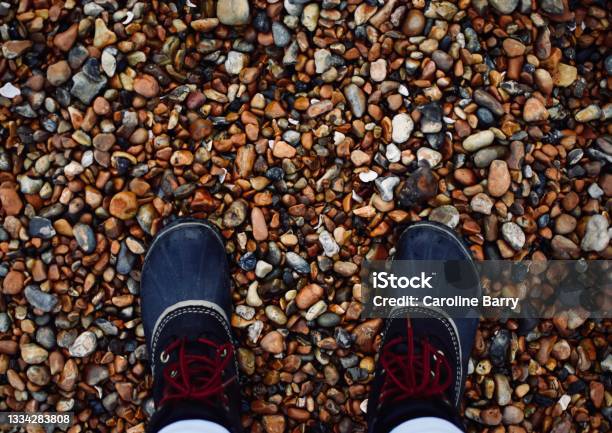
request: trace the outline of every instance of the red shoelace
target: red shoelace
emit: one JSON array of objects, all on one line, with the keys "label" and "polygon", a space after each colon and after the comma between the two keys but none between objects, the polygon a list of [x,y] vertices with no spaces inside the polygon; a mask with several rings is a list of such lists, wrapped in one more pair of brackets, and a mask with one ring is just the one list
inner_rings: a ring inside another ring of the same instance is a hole
[{"label": "red shoelace", "polygon": [[[415,353],[415,345],[413,329],[407,319],[407,339],[402,336],[392,339],[383,346],[380,360],[386,373],[386,377],[380,396],[380,401],[394,400],[399,401],[410,398],[425,398],[443,394],[451,384],[452,378],[450,364],[444,355],[439,351],[426,339],[421,340],[421,353]],[[397,353],[396,349],[398,345],[407,345],[407,353]],[[443,376],[446,378],[441,382]]]},{"label": "red shoelace", "polygon": [[214,351],[214,356],[196,355],[187,353],[187,338],[181,338],[168,345],[164,352],[167,357],[174,351],[178,351],[177,361],[165,365],[163,375],[166,386],[164,390],[164,395],[160,403],[162,405],[170,401],[185,400],[193,400],[210,401],[214,396],[223,395],[223,391],[226,386],[236,380],[235,376],[223,383],[223,372],[233,358],[233,347],[231,343],[219,344],[203,338],[199,338],[189,344],[200,344],[208,346]]}]

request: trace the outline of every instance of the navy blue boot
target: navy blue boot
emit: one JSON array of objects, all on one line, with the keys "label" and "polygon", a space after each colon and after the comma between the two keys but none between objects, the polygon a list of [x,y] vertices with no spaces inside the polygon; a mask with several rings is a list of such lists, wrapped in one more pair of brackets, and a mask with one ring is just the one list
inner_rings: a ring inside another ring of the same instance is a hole
[{"label": "navy blue boot", "polygon": [[234,350],[234,342],[229,321],[231,313],[231,298],[228,265],[223,240],[217,230],[204,220],[179,219],[163,229],[153,241],[145,258],[141,279],[141,296],[143,323],[154,379],[153,395],[157,410],[149,424],[149,432],[154,433],[170,423],[187,419],[202,419],[215,422],[234,432],[240,432],[240,393],[237,375],[238,370]]},{"label": "navy blue boot", "polygon": [[[419,417],[433,417],[442,418],[464,429],[458,414],[467,373],[467,366],[479,321],[476,311],[473,318],[454,318],[438,308],[419,306],[394,310],[392,317],[386,320],[375,376],[368,401],[367,415],[369,432],[386,433],[405,421]],[[397,243],[394,260],[428,261],[446,261],[457,264],[462,271],[460,288],[463,296],[481,296],[480,283],[469,251],[455,233],[446,226],[430,222],[421,222],[408,227],[401,235]],[[456,284],[457,275],[453,275],[453,265],[444,274],[444,280],[451,288]]]}]

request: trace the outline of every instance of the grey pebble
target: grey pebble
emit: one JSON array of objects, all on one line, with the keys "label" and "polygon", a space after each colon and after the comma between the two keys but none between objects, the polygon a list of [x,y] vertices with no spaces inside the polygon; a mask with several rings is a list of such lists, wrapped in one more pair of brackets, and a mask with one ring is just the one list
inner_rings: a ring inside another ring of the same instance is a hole
[{"label": "grey pebble", "polygon": [[125,242],[122,241],[119,253],[117,259],[116,269],[119,274],[124,275],[129,274],[132,269],[134,265],[136,260],[136,256],[130,251]]},{"label": "grey pebble", "polygon": [[564,11],[563,1],[561,0],[542,0],[540,3],[540,7],[546,12],[550,13],[551,14],[562,14]]},{"label": "grey pebble", "polygon": [[97,346],[97,337],[92,331],[86,331],[79,335],[73,343],[69,348],[69,352],[71,356],[76,357],[84,357],[88,356],[94,352]]},{"label": "grey pebble", "polygon": [[78,244],[81,249],[87,254],[91,254],[95,250],[96,246],[96,240],[94,232],[90,226],[81,223],[77,223],[73,228],[73,233]]},{"label": "grey pebble", "polygon": [[310,273],[310,267],[307,261],[303,259],[300,255],[290,251],[286,253],[286,260],[288,265],[297,272],[302,274],[306,274]]},{"label": "grey pebble", "polygon": [[86,367],[85,373],[85,381],[89,386],[94,386],[105,381],[110,377],[110,375],[107,367],[105,366],[95,364],[91,364]]},{"label": "grey pebble", "polygon": [[494,97],[489,93],[481,89],[477,89],[474,93],[474,99],[477,104],[484,107],[488,109],[497,116],[503,116],[504,112],[502,104]]},{"label": "grey pebble", "polygon": [[103,318],[97,318],[94,322],[95,325],[106,335],[116,336],[119,332],[118,328],[111,322]]},{"label": "grey pebble", "polygon": [[340,316],[334,313],[330,312],[326,312],[321,315],[317,318],[317,324],[322,327],[326,328],[333,327],[339,324],[341,320]]},{"label": "grey pebble", "polygon": [[377,178],[375,181],[375,185],[380,194],[383,201],[392,201],[394,197],[394,188],[400,183],[400,179],[395,176],[390,176],[382,178]]},{"label": "grey pebble", "polygon": [[354,116],[358,118],[362,117],[365,113],[366,109],[366,98],[365,94],[362,89],[355,84],[351,83],[344,89],[344,93],[347,99],[352,112]]},{"label": "grey pebble", "polygon": [[506,152],[507,148],[503,146],[491,146],[486,148],[480,149],[474,156],[474,165],[479,168],[484,168],[489,166],[493,160],[498,159],[502,159]]},{"label": "grey pebble", "polygon": [[118,394],[117,392],[113,392],[105,396],[102,400],[102,404],[107,411],[110,412],[114,411],[114,410],[117,406],[119,399]]},{"label": "grey pebble", "polygon": [[34,217],[29,221],[28,231],[30,236],[45,239],[49,239],[55,236],[56,232],[50,220],[46,218],[38,217]]},{"label": "grey pebble", "polygon": [[2,333],[7,332],[10,328],[12,322],[10,316],[6,313],[1,311],[0,316],[0,333]]},{"label": "grey pebble", "polygon": [[56,346],[56,337],[52,329],[48,326],[44,326],[39,328],[36,332],[36,342],[46,349],[51,350]]},{"label": "grey pebble", "polygon": [[56,339],[58,347],[65,348],[69,348],[73,344],[76,339],[78,335],[78,331],[75,329],[71,329],[67,330],[61,330],[57,335]]},{"label": "grey pebble", "polygon": [[35,179],[24,175],[19,177],[20,188],[20,192],[24,194],[37,194],[43,186],[43,181],[39,179]]},{"label": "grey pebble", "polygon": [[85,104],[90,104],[94,97],[98,95],[102,89],[106,88],[107,79],[99,74],[91,74],[92,68],[88,69],[89,73],[85,72],[88,63],[91,59],[89,59],[85,65],[84,69],[76,74],[72,78],[73,84],[69,92]]},{"label": "grey pebble", "polygon": [[58,302],[58,299],[56,295],[48,293],[42,291],[35,285],[27,285],[24,291],[24,294],[27,300],[32,306],[45,312],[50,312],[54,309]]},{"label": "grey pebble", "polygon": [[274,42],[277,47],[283,47],[288,46],[291,41],[291,34],[287,28],[287,27],[280,23],[276,21],[272,23],[272,31]]}]

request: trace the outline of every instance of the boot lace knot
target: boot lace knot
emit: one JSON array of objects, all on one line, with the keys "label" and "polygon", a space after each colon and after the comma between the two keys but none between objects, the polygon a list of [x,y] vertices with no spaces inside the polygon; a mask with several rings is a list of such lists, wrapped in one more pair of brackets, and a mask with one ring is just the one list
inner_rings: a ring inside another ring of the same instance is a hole
[{"label": "boot lace knot", "polygon": [[[188,344],[200,344],[212,348],[212,356],[201,355],[188,353],[187,346],[187,338],[180,338],[169,344],[161,354],[162,362],[166,363],[162,373],[165,385],[164,393],[160,405],[173,401],[188,400],[194,400],[214,402],[213,398],[221,395],[223,400],[227,398],[223,392],[225,387],[236,380],[235,376],[223,382],[223,373],[233,358],[233,345],[229,343],[219,344],[204,338],[200,338]],[[176,361],[167,363],[172,352],[177,352]]]},{"label": "boot lace knot", "polygon": [[390,400],[399,401],[411,398],[426,398],[441,395],[449,388],[452,378],[450,363],[443,353],[437,349],[425,338],[420,341],[420,352],[415,351],[415,341],[413,329],[408,319],[407,332],[407,337],[400,336],[389,341],[384,345],[381,354],[381,364],[386,374],[380,397],[381,402]]}]

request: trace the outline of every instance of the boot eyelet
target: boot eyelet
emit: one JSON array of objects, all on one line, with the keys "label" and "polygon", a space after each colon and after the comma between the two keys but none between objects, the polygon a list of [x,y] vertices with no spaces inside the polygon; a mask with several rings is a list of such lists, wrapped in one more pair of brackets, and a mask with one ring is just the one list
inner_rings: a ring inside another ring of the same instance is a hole
[{"label": "boot eyelet", "polygon": [[178,372],[177,370],[172,370],[170,374],[170,378],[171,377],[173,378],[177,376]]},{"label": "boot eyelet", "polygon": [[226,357],[228,353],[227,348],[223,348],[219,355],[220,355],[221,358],[225,358]]},{"label": "boot eyelet", "polygon": [[162,351],[160,355],[160,361],[165,364],[166,363],[167,363],[169,359],[169,355],[164,351]]}]

